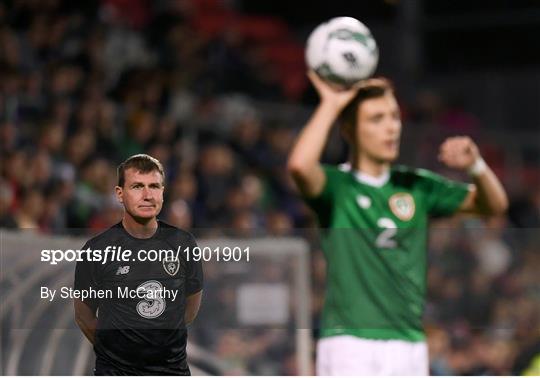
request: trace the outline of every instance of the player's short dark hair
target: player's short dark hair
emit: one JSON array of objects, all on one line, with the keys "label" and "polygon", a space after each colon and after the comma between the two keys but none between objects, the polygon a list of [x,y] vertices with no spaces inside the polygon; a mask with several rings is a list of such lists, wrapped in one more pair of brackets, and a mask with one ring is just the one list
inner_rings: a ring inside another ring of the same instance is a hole
[{"label": "player's short dark hair", "polygon": [[341,122],[345,125],[355,125],[357,120],[358,108],[363,102],[370,99],[382,97],[389,93],[394,93],[394,87],[392,83],[389,79],[382,77],[372,78],[363,81],[356,95],[342,111],[340,117]]},{"label": "player's short dark hair", "polygon": [[165,176],[163,167],[161,163],[155,158],[146,154],[138,154],[130,157],[118,166],[117,171],[118,182],[118,186],[123,187],[125,180],[125,171],[128,169],[133,168],[142,173],[148,173],[153,171],[157,171],[161,174],[163,181]]}]

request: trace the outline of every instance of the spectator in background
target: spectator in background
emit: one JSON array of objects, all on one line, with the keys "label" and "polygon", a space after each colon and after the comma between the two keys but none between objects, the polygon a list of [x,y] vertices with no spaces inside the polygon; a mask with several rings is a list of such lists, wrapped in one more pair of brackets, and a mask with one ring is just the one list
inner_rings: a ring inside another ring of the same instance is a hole
[{"label": "spectator in background", "polygon": [[20,205],[14,216],[17,228],[22,229],[30,229],[39,232],[39,223],[44,211],[44,200],[43,195],[39,188],[34,187],[32,188],[24,189],[21,194]]},{"label": "spectator in background", "polygon": [[193,225],[193,220],[191,212],[189,206],[185,200],[179,199],[172,201],[168,209],[165,218],[167,222],[176,227],[183,229],[191,229]]},{"label": "spectator in background", "polygon": [[17,223],[14,218],[10,210],[12,204],[14,199],[14,195],[12,187],[3,179],[0,178],[0,227],[3,228],[11,228],[9,229],[17,228]]},{"label": "spectator in background", "polygon": [[211,226],[219,224],[221,212],[223,204],[223,194],[228,192],[234,185],[237,181],[236,176],[237,169],[235,157],[232,151],[227,145],[217,143],[204,147],[200,154],[198,169],[198,181],[199,195],[205,206],[205,212],[202,224]]}]

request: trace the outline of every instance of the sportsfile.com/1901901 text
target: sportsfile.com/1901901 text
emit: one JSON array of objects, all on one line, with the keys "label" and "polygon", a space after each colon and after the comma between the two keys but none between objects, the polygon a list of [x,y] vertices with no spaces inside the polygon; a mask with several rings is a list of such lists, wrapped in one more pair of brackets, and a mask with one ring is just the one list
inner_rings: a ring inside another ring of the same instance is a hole
[{"label": "sportsfile.com/1901901 text", "polygon": [[121,246],[107,246],[104,250],[80,249],[45,249],[41,250],[41,261],[46,262],[52,265],[56,265],[60,262],[70,262],[89,261],[104,264],[108,262],[120,262],[139,261],[143,262],[166,261],[176,261],[181,258],[187,261],[209,261],[214,260],[220,262],[231,262],[250,261],[250,247],[229,246],[207,247],[190,246],[188,247],[178,246],[176,251],[171,249],[147,250],[142,249],[135,252],[131,250],[122,248]]}]

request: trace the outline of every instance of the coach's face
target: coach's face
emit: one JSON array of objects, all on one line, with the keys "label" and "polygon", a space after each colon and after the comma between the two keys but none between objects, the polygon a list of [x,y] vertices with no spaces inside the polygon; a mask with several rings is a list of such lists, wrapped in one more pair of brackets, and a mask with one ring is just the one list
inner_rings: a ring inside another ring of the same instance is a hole
[{"label": "coach's face", "polygon": [[148,220],[156,217],[161,210],[163,203],[163,196],[164,188],[162,175],[157,170],[145,173],[143,173],[133,168],[129,168],[124,173],[125,180],[123,187],[116,186],[116,194],[118,199],[123,205],[127,214],[135,219],[144,220]]}]

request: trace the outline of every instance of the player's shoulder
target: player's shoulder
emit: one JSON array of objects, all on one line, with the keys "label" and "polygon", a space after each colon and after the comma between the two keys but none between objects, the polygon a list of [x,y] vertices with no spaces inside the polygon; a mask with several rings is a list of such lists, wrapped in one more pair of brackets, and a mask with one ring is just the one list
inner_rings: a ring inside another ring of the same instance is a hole
[{"label": "player's shoulder", "polygon": [[187,231],[172,225],[162,220],[158,220],[160,229],[160,238],[170,242],[184,242],[190,240],[195,240],[194,236],[189,232]]},{"label": "player's shoulder", "polygon": [[120,237],[122,229],[121,223],[118,223],[92,237],[87,241],[86,245],[90,247],[91,246],[97,246],[105,244],[109,244],[112,243]]},{"label": "player's shoulder", "polygon": [[408,166],[402,165],[397,165],[392,167],[391,174],[391,179],[393,183],[403,186],[408,187],[428,186],[435,181],[440,181],[441,177],[436,173],[426,169],[420,168],[416,168]]},{"label": "player's shoulder", "polygon": [[193,235],[189,232],[180,228],[170,224],[162,220],[158,220],[159,225],[161,234],[164,236],[178,235],[185,236],[191,236]]},{"label": "player's shoulder", "polygon": [[324,171],[327,176],[332,176],[332,178],[347,178],[351,177],[352,168],[351,167],[350,163],[344,163],[336,165],[324,164],[323,163],[322,167]]},{"label": "player's shoulder", "polygon": [[392,167],[392,176],[399,177],[405,177],[413,179],[432,179],[440,176],[436,173],[427,169],[421,168],[417,168],[404,165],[396,165]]}]

